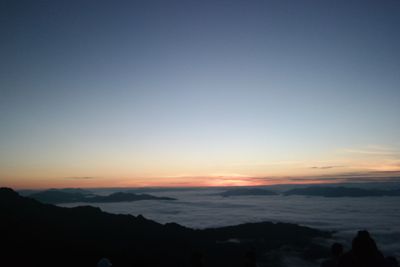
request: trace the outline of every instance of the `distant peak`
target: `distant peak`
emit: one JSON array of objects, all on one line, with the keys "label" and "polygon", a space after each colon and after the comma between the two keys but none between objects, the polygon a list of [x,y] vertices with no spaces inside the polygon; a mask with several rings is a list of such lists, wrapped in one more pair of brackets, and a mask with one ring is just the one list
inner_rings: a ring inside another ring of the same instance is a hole
[{"label": "distant peak", "polygon": [[3,196],[19,196],[17,192],[10,188],[5,187],[1,187],[0,190],[0,195]]},{"label": "distant peak", "polygon": [[14,203],[19,201],[21,198],[17,192],[10,188],[8,188],[2,187],[4,188],[0,188],[0,202],[1,206],[7,206],[11,204],[9,203]]}]

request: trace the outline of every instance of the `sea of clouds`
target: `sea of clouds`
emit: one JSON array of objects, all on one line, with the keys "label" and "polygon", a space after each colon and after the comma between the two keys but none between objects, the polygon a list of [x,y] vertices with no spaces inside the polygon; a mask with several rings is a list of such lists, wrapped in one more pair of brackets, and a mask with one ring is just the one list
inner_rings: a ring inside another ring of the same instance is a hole
[{"label": "sea of clouds", "polygon": [[[210,189],[191,189],[183,190],[179,189],[157,190],[149,192],[142,192],[158,196],[166,196],[178,199],[173,201],[148,200],[132,202],[112,203],[92,203],[90,204],[99,207],[104,211],[117,214],[123,214],[142,215],[149,219],[162,223],[174,222],[193,228],[206,228],[233,225],[249,222],[258,222],[265,221],[294,223],[319,229],[335,231],[334,240],[344,243],[345,249],[351,248],[351,241],[358,230],[368,229],[377,242],[380,249],[387,255],[393,255],[400,259],[400,197],[368,197],[352,198],[348,197],[336,198],[279,195],[273,196],[245,196],[223,197],[219,195],[224,189]],[[100,195],[122,190],[110,189],[108,190],[96,190]],[[69,207],[87,204],[74,203],[62,205]]]}]

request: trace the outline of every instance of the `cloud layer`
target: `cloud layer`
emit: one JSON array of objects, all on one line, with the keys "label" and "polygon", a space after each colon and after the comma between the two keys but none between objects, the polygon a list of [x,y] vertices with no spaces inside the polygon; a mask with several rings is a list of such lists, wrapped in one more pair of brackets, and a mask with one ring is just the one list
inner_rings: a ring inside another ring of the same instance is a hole
[{"label": "cloud layer", "polygon": [[225,189],[215,188],[213,189],[189,189],[181,190],[171,189],[162,191],[153,191],[152,194],[160,196],[167,196],[177,198],[177,201],[146,201],[123,203],[95,204],[107,212],[137,215],[141,214],[146,217],[162,223],[173,222],[196,228],[202,228],[232,225],[249,222],[269,221],[282,222],[290,222],[321,229],[337,231],[334,239],[343,242],[348,250],[352,238],[359,229],[368,229],[376,239],[380,248],[387,254],[400,256],[400,246],[398,242],[400,235],[400,214],[399,197],[351,198],[339,198],[335,199],[319,197],[289,196],[245,196],[226,198],[216,195]]}]

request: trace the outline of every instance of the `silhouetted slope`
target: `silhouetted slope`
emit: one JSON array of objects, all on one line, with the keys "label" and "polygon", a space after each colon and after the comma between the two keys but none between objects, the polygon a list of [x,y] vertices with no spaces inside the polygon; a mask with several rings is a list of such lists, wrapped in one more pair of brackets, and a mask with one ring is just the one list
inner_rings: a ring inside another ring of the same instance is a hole
[{"label": "silhouetted slope", "polygon": [[[251,247],[263,253],[269,249],[276,249],[283,245],[302,251],[308,247],[313,247],[312,242],[313,237],[328,237],[330,233],[291,224],[257,223],[203,230],[195,230],[173,223],[164,225],[148,220],[141,216],[121,215],[115,215],[102,212],[99,208],[89,207],[64,208],[41,203],[33,199],[22,197],[10,189],[1,188],[0,193],[0,226],[2,230],[2,242],[5,246],[1,260],[4,266],[94,266],[98,259],[105,256],[110,258],[115,266],[187,266],[188,260],[193,251],[203,251],[207,258],[208,266],[237,266],[245,250]],[[241,243],[224,242],[230,239],[240,239]]]},{"label": "silhouetted slope", "polygon": [[367,189],[356,188],[350,187],[328,187],[315,186],[311,187],[291,189],[283,193],[286,195],[300,195],[313,196],[336,197],[368,197],[375,196],[373,197],[384,196],[400,196],[400,189],[392,190]]},{"label": "silhouetted slope", "polygon": [[136,194],[132,193],[118,192],[111,194],[107,196],[100,196],[92,194],[82,193],[79,191],[69,191],[52,189],[28,195],[28,197],[35,199],[43,203],[53,204],[70,203],[75,203],[79,202],[86,203],[97,203],[120,202],[132,201],[147,200],[174,200],[176,199],[165,197],[158,197],[147,194]]},{"label": "silhouetted slope", "polygon": [[264,195],[262,196],[279,195],[274,191],[264,189],[254,188],[240,188],[236,189],[233,189],[223,192],[219,194],[224,197],[237,196],[249,196],[254,195],[252,196],[257,196]]}]

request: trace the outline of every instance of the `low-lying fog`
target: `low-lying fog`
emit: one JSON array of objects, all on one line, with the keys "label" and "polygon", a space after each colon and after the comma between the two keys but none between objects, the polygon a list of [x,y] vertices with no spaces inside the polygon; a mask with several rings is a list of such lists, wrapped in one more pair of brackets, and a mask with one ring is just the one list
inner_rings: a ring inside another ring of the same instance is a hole
[{"label": "low-lying fog", "polygon": [[[174,222],[193,228],[201,228],[216,227],[251,222],[270,221],[295,223],[320,229],[337,231],[334,238],[344,244],[346,249],[350,248],[351,240],[359,229],[368,229],[377,242],[379,247],[384,253],[400,257],[400,197],[363,197],[355,198],[347,197],[335,198],[279,195],[273,196],[245,196],[223,197],[219,195],[224,189],[212,189],[201,189],[181,190],[177,189],[142,191],[157,196],[164,196],[177,198],[173,201],[158,201],[150,200],[116,203],[91,203],[90,205],[99,207],[104,211],[112,213],[137,215],[141,214],[147,218],[161,223]],[[111,189],[107,190],[94,190],[98,195],[122,190]],[[83,205],[78,203],[61,205],[68,207]]]}]

